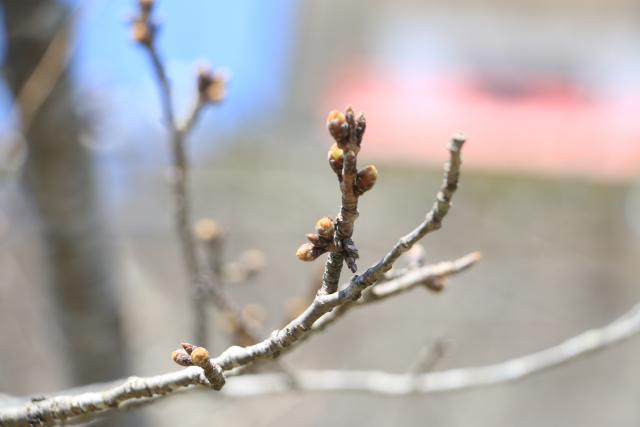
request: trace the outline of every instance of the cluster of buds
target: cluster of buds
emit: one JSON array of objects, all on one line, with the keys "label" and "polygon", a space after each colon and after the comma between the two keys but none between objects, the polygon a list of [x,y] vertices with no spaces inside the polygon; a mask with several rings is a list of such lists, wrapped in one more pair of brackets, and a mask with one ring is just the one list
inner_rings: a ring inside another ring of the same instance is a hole
[{"label": "cluster of buds", "polygon": [[325,252],[335,250],[335,245],[334,241],[335,229],[333,220],[328,217],[323,217],[317,221],[315,227],[316,233],[307,234],[306,238],[310,242],[301,245],[296,252],[296,256],[303,261],[313,261]]},{"label": "cluster of buds", "polygon": [[193,344],[185,343],[181,343],[181,348],[178,349],[172,352],[172,358],[175,363],[182,366],[198,366],[203,369],[205,376],[209,382],[210,386],[216,390],[220,390],[225,383],[225,379],[221,367],[212,363],[207,348],[195,346]]},{"label": "cluster of buds", "polygon": [[352,107],[348,106],[344,114],[339,110],[334,110],[329,113],[327,120],[327,126],[330,133],[336,142],[338,148],[344,151],[352,151],[356,154],[359,152],[360,146],[366,127],[366,120],[362,112],[356,117]]},{"label": "cluster of buds", "polygon": [[[352,108],[348,107],[345,114],[335,109],[330,112],[327,119],[327,126],[330,133],[336,142],[330,148],[328,152],[328,160],[331,168],[337,176],[341,183],[343,178],[344,155],[345,151],[352,151],[356,156],[359,152],[363,134],[366,128],[366,121],[364,116],[361,112],[356,119]],[[354,190],[357,197],[374,187],[377,180],[378,174],[376,167],[372,165],[368,165],[358,171]]]},{"label": "cluster of buds", "polygon": [[226,77],[223,72],[218,71],[212,72],[210,68],[206,66],[200,66],[198,69],[197,84],[197,88],[200,99],[203,102],[217,103],[224,99],[226,91]]},{"label": "cluster of buds", "polygon": [[138,0],[139,14],[132,19],[131,37],[137,42],[148,47],[152,45],[157,29],[157,24],[151,19],[151,15],[154,5],[154,0]]}]

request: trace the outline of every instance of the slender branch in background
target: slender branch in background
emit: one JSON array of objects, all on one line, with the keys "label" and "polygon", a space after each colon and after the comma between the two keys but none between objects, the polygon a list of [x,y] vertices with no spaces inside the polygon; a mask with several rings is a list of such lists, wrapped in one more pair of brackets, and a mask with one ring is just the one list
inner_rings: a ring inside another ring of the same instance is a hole
[{"label": "slender branch in background", "polygon": [[436,281],[441,281],[449,276],[457,274],[466,270],[472,266],[480,260],[480,253],[474,252],[453,261],[448,261],[422,267],[410,272],[405,275],[389,281],[378,283],[369,289],[359,300],[347,302],[330,312],[321,317],[313,326],[312,333],[323,331],[329,325],[333,323],[353,308],[367,305],[371,303],[381,301],[386,299],[408,291],[420,286],[423,286],[430,290],[435,290],[428,285]]},{"label": "slender branch in background", "polygon": [[185,120],[179,125],[174,111],[171,87],[164,65],[158,53],[155,43],[158,28],[151,15],[154,5],[153,0],[139,0],[139,15],[134,18],[132,25],[132,37],[148,52],[158,85],[166,124],[171,133],[172,168],[171,181],[174,196],[175,224],[185,267],[191,284],[192,312],[194,319],[194,340],[202,345],[206,345],[208,334],[208,324],[205,295],[206,282],[198,256],[196,242],[191,230],[192,223],[190,194],[188,189],[189,175],[189,165],[185,147],[185,140],[192,129],[205,105],[221,101],[224,95],[224,79],[218,74],[213,74],[205,68],[199,70],[197,85],[198,93],[192,107]]},{"label": "slender branch in background", "polygon": [[221,233],[216,222],[211,219],[206,218],[198,221],[195,227],[195,234],[205,250],[205,257],[208,267],[207,275],[208,279],[204,297],[211,301],[216,309],[227,321],[232,340],[235,345],[250,345],[259,341],[252,328],[245,320],[242,312],[228,295],[225,283],[225,267],[223,255],[223,243]]},{"label": "slender branch in background", "polygon": [[[588,354],[622,342],[640,333],[640,304],[637,304],[622,316],[606,326],[581,333],[557,345],[544,350],[494,364],[482,366],[445,370],[416,375],[412,373],[397,374],[378,371],[301,371],[296,373],[296,388],[292,389],[285,375],[277,373],[247,375],[231,378],[221,392],[224,396],[243,397],[292,392],[362,392],[392,396],[400,396],[459,390],[493,385],[513,381],[573,361]],[[181,371],[154,377],[142,378],[131,377],[122,384],[104,391],[87,391],[104,389],[104,384],[86,386],[84,391],[75,390],[76,395],[61,395],[38,401],[28,401],[16,406],[0,409],[0,422],[4,426],[25,426],[34,419],[44,424],[59,421],[85,421],[116,410],[151,402],[172,392],[194,385],[209,385],[201,369],[192,367]],[[16,398],[0,396],[0,400],[16,405]]]}]

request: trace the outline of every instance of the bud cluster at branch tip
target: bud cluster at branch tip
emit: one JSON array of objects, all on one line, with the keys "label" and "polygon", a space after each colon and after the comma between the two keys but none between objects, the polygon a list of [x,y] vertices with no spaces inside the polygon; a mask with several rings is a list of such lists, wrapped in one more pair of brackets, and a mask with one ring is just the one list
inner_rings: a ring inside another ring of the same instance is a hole
[{"label": "bud cluster at branch tip", "polygon": [[366,127],[366,120],[363,113],[359,113],[356,117],[352,107],[348,106],[345,113],[335,110],[331,111],[327,118],[327,127],[331,135],[336,142],[338,148],[345,151],[353,151],[356,155],[360,148],[360,144]]},{"label": "bud cluster at branch tip", "polygon": [[203,347],[195,346],[189,343],[181,343],[181,348],[178,349],[172,352],[172,358],[174,362],[182,366],[197,366],[203,369],[204,376],[206,377],[211,387],[216,390],[220,390],[226,382],[221,367],[212,363],[207,349]]},{"label": "bud cluster at branch tip", "polygon": [[334,250],[335,248],[334,238],[335,234],[335,228],[334,221],[328,217],[323,217],[317,221],[315,227],[316,233],[310,233],[305,236],[309,242],[301,245],[296,252],[296,256],[303,261],[313,261],[321,255],[328,251]]},{"label": "bud cluster at branch tip", "polygon": [[154,0],[138,0],[139,14],[132,19],[131,26],[131,36],[133,40],[145,46],[150,47],[153,43],[158,26],[151,18],[151,14],[154,6]]}]

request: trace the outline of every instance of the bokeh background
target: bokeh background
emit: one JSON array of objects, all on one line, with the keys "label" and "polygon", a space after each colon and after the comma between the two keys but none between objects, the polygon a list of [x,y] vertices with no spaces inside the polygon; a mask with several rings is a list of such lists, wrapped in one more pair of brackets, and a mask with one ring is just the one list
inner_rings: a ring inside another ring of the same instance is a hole
[{"label": "bokeh background", "polygon": [[[328,110],[352,104],[369,118],[361,161],[376,164],[381,175],[375,189],[362,198],[355,235],[362,257],[361,268],[371,263],[424,217],[438,188],[449,136],[461,130],[468,136],[462,185],[443,229],[424,240],[428,261],[439,261],[480,249],[484,258],[478,266],[452,280],[443,294],[416,292],[356,312],[286,357],[293,367],[408,370],[423,345],[444,336],[451,345],[437,369],[492,363],[550,346],[581,331],[608,323],[640,299],[637,258],[640,254],[640,49],[640,6],[631,0],[564,1],[301,1],[158,2],[157,15],[163,25],[157,42],[173,85],[177,111],[185,112],[194,94],[196,64],[206,62],[230,75],[227,100],[205,112],[189,140],[195,217],[214,217],[224,230],[227,258],[233,260],[249,247],[261,250],[269,261],[265,270],[249,283],[229,289],[239,304],[259,304],[268,313],[261,328],[267,332],[282,325],[287,300],[307,294],[321,264],[300,263],[293,254],[318,217],[337,213],[340,193],[325,158],[331,140],[323,125]],[[133,0],[49,1],[3,0],[4,82],[0,96],[0,150],[3,160],[0,193],[0,393],[36,395],[91,382],[131,375],[152,375],[175,369],[168,354],[190,334],[189,293],[173,231],[167,171],[169,148],[156,87],[145,53],[131,41],[127,21],[136,9]],[[636,426],[640,421],[639,340],[635,339],[516,383],[454,393],[396,398],[349,394],[291,394],[241,400],[222,399],[213,393],[191,393],[173,397],[129,415],[107,421],[114,425],[165,425],[207,423],[243,426],[300,425],[603,425]],[[65,43],[72,60],[23,136],[21,108],[14,99],[46,45],[65,23],[73,24]],[[226,334],[219,327],[213,335],[215,353],[227,347]],[[19,145],[27,144],[29,155],[13,155]]]}]

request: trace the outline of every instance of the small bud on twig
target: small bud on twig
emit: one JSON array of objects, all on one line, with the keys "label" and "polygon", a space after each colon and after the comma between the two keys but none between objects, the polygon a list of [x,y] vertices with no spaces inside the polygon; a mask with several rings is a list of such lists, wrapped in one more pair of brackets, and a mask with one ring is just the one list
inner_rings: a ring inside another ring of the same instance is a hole
[{"label": "small bud on twig", "polygon": [[331,167],[333,171],[337,174],[340,179],[342,178],[342,171],[344,160],[344,153],[342,149],[338,147],[338,143],[333,143],[328,152],[328,160]]},{"label": "small bud on twig", "polygon": [[225,93],[226,80],[222,73],[216,72],[212,73],[210,69],[205,66],[201,66],[198,70],[197,86],[199,95],[202,101],[211,102],[219,102],[224,99]]},{"label": "small bud on twig", "polygon": [[179,365],[184,366],[192,366],[193,364],[191,360],[191,358],[184,349],[179,349],[172,352],[172,360]]},{"label": "small bud on twig", "polygon": [[172,352],[172,358],[174,362],[182,366],[191,366],[195,365],[203,369],[203,372],[208,381],[210,386],[216,390],[220,390],[226,382],[221,367],[212,363],[207,348],[195,346],[189,343],[181,343],[182,348]]},{"label": "small bud on twig", "polygon": [[315,223],[315,228],[318,234],[322,237],[329,239],[333,239],[334,229],[334,225],[332,219],[328,217],[322,217]]},{"label": "small bud on twig", "polygon": [[211,242],[216,240],[221,236],[220,230],[218,224],[213,220],[208,218],[204,218],[196,222],[194,229],[195,234],[197,238],[203,241],[207,242]]},{"label": "small bud on twig", "polygon": [[205,360],[209,358],[209,354],[207,349],[202,347],[197,347],[191,352],[191,357],[193,364],[200,366],[201,365],[205,362]]},{"label": "small bud on twig", "polygon": [[378,177],[378,173],[377,168],[373,165],[369,165],[359,171],[358,170],[356,181],[357,191],[359,195],[363,194],[374,186],[376,182]]},{"label": "small bud on twig", "polygon": [[304,243],[297,249],[296,253],[296,257],[301,260],[306,262],[313,261],[325,252],[327,250],[322,248],[315,246],[311,243]]},{"label": "small bud on twig", "polygon": [[327,118],[327,126],[330,133],[339,145],[342,145],[343,141],[345,137],[348,133],[348,126],[346,122],[345,114],[337,110],[332,110],[329,114]]},{"label": "small bud on twig", "polygon": [[153,41],[154,31],[154,27],[149,22],[136,19],[133,21],[131,29],[131,36],[134,41],[141,44],[146,46],[150,46]]}]

